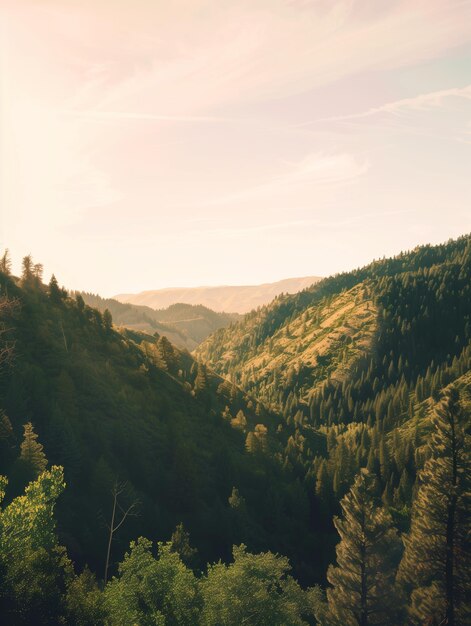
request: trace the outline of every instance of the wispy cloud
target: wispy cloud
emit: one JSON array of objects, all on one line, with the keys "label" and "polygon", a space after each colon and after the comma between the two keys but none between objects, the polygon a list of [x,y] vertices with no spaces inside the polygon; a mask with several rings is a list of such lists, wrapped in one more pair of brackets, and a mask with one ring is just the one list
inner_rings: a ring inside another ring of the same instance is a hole
[{"label": "wispy cloud", "polygon": [[[227,103],[248,103],[269,98],[299,94],[354,74],[409,66],[435,56],[468,40],[471,3],[454,0],[445,3],[441,0],[397,0],[380,4],[378,0],[314,2],[308,4],[286,1],[225,3],[197,0],[186,3],[183,20],[181,4],[137,3],[139,10],[133,11],[132,21],[124,7],[113,9],[114,28],[104,20],[101,46],[96,40],[84,47],[83,32],[97,32],[97,3],[90,0],[71,0],[68,10],[77,16],[77,27],[71,24],[61,3],[43,6],[37,22],[47,19],[47,27],[66,28],[68,45],[77,48],[89,63],[70,65],[66,71],[80,71],[81,88],[71,98],[70,107],[115,112],[121,109],[136,117],[143,107],[141,119],[158,119],[147,117],[149,110],[165,111],[160,120],[192,121]],[[123,38],[128,53],[123,57]],[[90,74],[90,66],[100,68]]]},{"label": "wispy cloud", "polygon": [[307,126],[328,121],[344,121],[368,118],[383,113],[394,115],[399,115],[405,111],[421,111],[435,107],[439,107],[443,106],[445,101],[451,98],[455,98],[471,100],[471,84],[467,86],[436,91],[419,95],[409,98],[405,98],[384,104],[378,107],[374,107],[362,112],[320,118],[297,125],[298,127]]}]

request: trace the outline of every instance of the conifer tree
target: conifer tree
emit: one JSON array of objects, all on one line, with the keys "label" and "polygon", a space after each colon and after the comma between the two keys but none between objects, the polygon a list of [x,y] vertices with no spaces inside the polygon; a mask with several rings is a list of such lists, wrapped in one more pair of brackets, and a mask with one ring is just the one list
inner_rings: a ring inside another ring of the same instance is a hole
[{"label": "conifer tree", "polygon": [[431,438],[430,447],[431,454],[418,478],[419,486],[412,510],[411,530],[405,542],[406,547],[400,570],[400,577],[413,592],[410,613],[415,623],[442,623],[448,626],[463,625],[471,618],[471,605],[465,601],[465,593],[471,583],[470,508],[469,479],[471,466],[470,459],[470,441],[465,429],[470,420],[461,406],[459,392],[452,386],[444,394],[433,415],[434,432]]},{"label": "conifer tree", "polygon": [[11,273],[11,269],[12,265],[8,249],[6,249],[0,260],[0,272],[5,273],[3,274],[10,275]]},{"label": "conifer tree", "polygon": [[12,444],[14,440],[14,434],[12,425],[10,420],[6,413],[0,408],[0,471],[2,472],[9,469],[10,463],[14,454],[14,449]]},{"label": "conifer tree", "polygon": [[246,505],[245,500],[240,494],[238,489],[233,486],[231,494],[228,499],[229,504],[232,509],[241,510],[245,510]]},{"label": "conifer tree", "polygon": [[254,435],[257,442],[257,449],[263,452],[268,452],[268,431],[267,427],[263,424],[257,424],[254,431]]},{"label": "conifer tree", "polygon": [[247,420],[245,415],[242,410],[239,410],[237,414],[236,413],[236,417],[231,420],[231,424],[233,427],[243,431],[246,429],[247,424]]},{"label": "conifer tree", "polygon": [[44,269],[43,264],[39,263],[35,263],[33,267],[33,274],[37,282],[40,283],[42,282]]},{"label": "conifer tree", "polygon": [[161,336],[157,342],[157,349],[164,364],[164,367],[170,371],[175,371],[178,365],[178,360],[173,347],[171,343],[166,336]]},{"label": "conifer tree", "polygon": [[0,440],[6,440],[10,439],[14,437],[12,424],[9,418],[4,411],[0,408]]},{"label": "conifer tree", "polygon": [[253,431],[249,431],[246,438],[245,445],[247,451],[251,453],[256,453],[259,449],[259,447],[257,439]]},{"label": "conifer tree", "polygon": [[57,303],[61,301],[63,295],[62,291],[59,286],[58,282],[54,274],[52,274],[48,287],[50,299]]},{"label": "conifer tree", "polygon": [[326,459],[322,459],[317,472],[316,479],[316,487],[315,485],[316,494],[321,500],[328,497],[330,495],[329,482],[329,477]]},{"label": "conifer tree", "polygon": [[318,500],[319,510],[322,520],[328,520],[331,510],[332,488],[332,483],[329,476],[327,463],[325,459],[322,459],[316,476],[315,491]]},{"label": "conifer tree", "polygon": [[85,303],[83,297],[80,295],[82,294],[76,294],[75,298],[76,298],[77,307],[80,312],[83,312],[85,308]]},{"label": "conifer tree", "polygon": [[393,526],[389,513],[374,501],[374,477],[364,468],[357,477],[353,486],[341,502],[343,518],[335,518],[334,523],[341,539],[336,549],[337,565],[329,567],[327,577],[332,587],[327,590],[329,620],[328,625],[357,626],[369,626],[395,623],[393,616],[398,604],[396,600],[394,585],[396,568],[400,554],[400,541]]},{"label": "conifer tree", "polygon": [[190,566],[192,563],[197,552],[197,550],[190,545],[190,535],[185,529],[183,523],[177,524],[177,526],[171,537],[171,551],[178,554],[185,565]]},{"label": "conifer tree", "polygon": [[208,383],[207,378],[206,368],[203,363],[199,362],[198,365],[197,373],[194,384],[194,388],[196,393],[200,393],[204,392],[207,388]]},{"label": "conifer tree", "polygon": [[103,314],[103,321],[104,327],[107,332],[111,331],[112,327],[112,316],[109,310],[110,309],[105,309],[104,313]]},{"label": "conifer tree", "polygon": [[22,280],[24,284],[30,282],[33,276],[33,260],[31,255],[28,255],[23,258],[22,263]]},{"label": "conifer tree", "polygon": [[37,440],[38,436],[34,431],[32,424],[29,422],[24,425],[24,438],[21,447],[20,460],[28,466],[35,478],[45,470],[48,462],[42,446]]},{"label": "conifer tree", "polygon": [[382,480],[386,482],[389,475],[389,460],[387,448],[383,437],[381,441],[379,449],[379,456],[380,472]]}]

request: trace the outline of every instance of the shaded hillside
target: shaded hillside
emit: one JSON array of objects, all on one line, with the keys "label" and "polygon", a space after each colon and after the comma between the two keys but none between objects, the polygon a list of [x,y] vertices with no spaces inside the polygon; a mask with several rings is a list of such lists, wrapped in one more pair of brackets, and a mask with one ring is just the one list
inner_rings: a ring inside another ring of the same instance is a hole
[{"label": "shaded hillside", "polygon": [[[0,471],[10,477],[9,499],[22,490],[25,480],[18,458],[24,423],[31,421],[50,463],[64,465],[68,489],[58,508],[60,533],[75,561],[89,563],[101,573],[106,545],[106,521],[110,516],[111,490],[116,479],[127,482],[126,499],[139,501],[139,516],[131,518],[121,530],[113,547],[117,560],[131,539],[142,534],[165,539],[181,520],[189,530],[203,562],[229,557],[232,544],[243,541],[254,549],[271,548],[289,555],[300,571],[310,571],[302,555],[315,549],[309,531],[309,500],[274,456],[279,446],[275,435],[280,419],[238,389],[196,363],[188,352],[180,352],[165,338],[129,330],[119,333],[111,326],[111,317],[85,305],[81,296],[72,299],[52,281],[48,289],[41,284],[39,276],[27,268],[21,281],[0,273],[1,294],[16,306],[3,312],[3,321],[9,332],[1,339],[15,341],[14,358],[10,366],[2,368],[0,380],[0,406],[5,424],[12,423],[12,431],[1,431]],[[262,454],[251,454],[245,449],[247,430],[256,430]]]},{"label": "shaded hillside", "polygon": [[175,304],[166,309],[156,310],[149,307],[120,302],[110,298],[102,298],[98,295],[80,292],[86,304],[103,312],[108,308],[116,325],[138,330],[152,334],[156,332],[161,335],[165,335],[176,346],[192,350],[211,333],[220,328],[226,327],[238,318],[238,314],[218,313],[201,305]]},{"label": "shaded hillside", "polygon": [[197,305],[203,305],[217,312],[235,312],[241,314],[246,313],[268,303],[281,293],[295,293],[319,281],[318,277],[311,276],[307,277],[285,279],[277,282],[258,285],[232,286],[213,286],[190,288],[174,288],[146,291],[136,294],[120,294],[114,297],[119,301],[140,305],[146,305],[156,309],[168,307],[173,304],[182,302]]}]

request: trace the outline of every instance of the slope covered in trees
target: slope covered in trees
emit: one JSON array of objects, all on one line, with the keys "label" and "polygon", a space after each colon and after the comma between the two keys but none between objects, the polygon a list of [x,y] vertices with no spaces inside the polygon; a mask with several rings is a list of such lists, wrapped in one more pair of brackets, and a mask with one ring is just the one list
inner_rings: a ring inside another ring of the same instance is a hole
[{"label": "slope covered in trees", "polygon": [[[114,563],[131,539],[141,533],[152,538],[167,538],[178,523],[184,521],[203,560],[230,556],[232,544],[245,541],[251,549],[277,549],[291,557],[302,567],[302,556],[310,542],[308,499],[301,489],[292,489],[292,478],[276,459],[278,417],[194,360],[188,352],[178,350],[167,339],[133,331],[116,332],[110,315],[87,306],[80,295],[72,299],[52,279],[49,286],[42,285],[40,268],[35,269],[28,257],[20,280],[4,272],[0,274],[1,296],[11,304],[1,317],[5,327],[4,344],[14,341],[14,359],[0,370],[0,401],[2,424],[0,471],[9,475],[7,501],[22,491],[26,483],[43,469],[39,452],[43,450],[50,463],[64,466],[68,488],[58,506],[59,533],[74,560],[89,563],[100,575],[103,571],[115,481],[127,484],[121,496],[121,507],[138,500],[137,515],[128,518],[113,542]],[[245,444],[247,429],[257,430],[261,448],[273,450],[273,455],[249,454]]]},{"label": "slope covered in trees", "polygon": [[86,304],[103,312],[108,309],[112,315],[114,323],[118,326],[124,326],[134,330],[138,330],[152,334],[156,332],[167,337],[174,344],[178,347],[192,350],[211,333],[220,328],[226,327],[239,318],[237,314],[216,312],[202,305],[174,304],[165,309],[156,310],[150,307],[121,302],[111,298],[102,298],[97,295],[84,292],[79,292]]},{"label": "slope covered in trees", "polygon": [[231,328],[218,331],[198,348],[197,354],[221,374],[227,376],[274,410],[283,412],[284,423],[280,430],[285,436],[285,462],[301,477],[310,481],[313,488],[340,498],[344,494],[357,470],[367,465],[379,475],[385,498],[401,507],[408,504],[416,470],[414,449],[420,439],[421,429],[404,425],[418,425],[425,410],[424,401],[469,369],[471,352],[471,238],[467,236],[440,246],[424,246],[394,258],[375,262],[359,270],[325,279],[310,289],[293,296],[279,298],[270,305],[250,314]]},{"label": "slope covered in trees", "polygon": [[[0,517],[0,615],[14,616],[12,624],[24,623],[210,625],[250,623],[255,626],[308,624],[361,626],[441,624],[463,626],[469,622],[470,543],[471,317],[471,254],[469,236],[441,246],[421,248],[324,281],[316,287],[248,315],[241,323],[216,333],[198,352],[199,361],[172,345],[166,337],[113,327],[111,314],[87,307],[80,296],[70,299],[53,278],[47,288],[41,283],[41,267],[26,257],[21,280],[11,277],[7,261],[1,260],[0,354],[11,363],[2,367],[0,382],[0,475],[0,499],[5,497]],[[86,561],[96,573],[73,574],[70,556],[79,572]],[[68,489],[63,492],[62,470],[49,464],[63,465]],[[321,583],[322,587],[304,592],[300,585]],[[287,560],[268,551],[288,556],[295,579],[290,578]],[[229,380],[215,374],[204,359]]]},{"label": "slope covered in trees", "polygon": [[[260,396],[283,410],[291,393],[306,406],[319,384],[329,379],[335,384],[354,379],[356,372],[380,379],[383,387],[403,376],[409,381],[426,374],[429,365],[435,366],[450,356],[458,356],[471,337],[470,289],[471,237],[467,236],[440,246],[425,246],[391,259],[378,261],[358,270],[324,279],[311,288],[293,296],[281,296],[269,305],[249,314],[239,323],[216,332],[195,351],[220,373],[226,375],[247,389],[255,389]],[[374,370],[369,371],[364,360],[369,360]]]},{"label": "slope covered in trees", "polygon": [[193,570],[190,563],[195,553],[182,526],[178,526],[169,542],[154,543],[142,537],[132,542],[114,577],[101,584],[88,568],[76,573],[57,534],[55,508],[65,487],[62,467],[55,467],[43,472],[26,487],[25,493],[2,505],[8,483],[6,477],[0,476],[0,614],[5,624],[40,625],[63,623],[79,626],[126,626],[133,623],[142,626],[236,626],[244,622],[257,626],[305,626],[316,623],[322,626],[382,626],[407,623],[415,626],[444,623],[454,626],[468,625],[470,616],[469,589],[469,489],[470,485],[469,418],[470,391],[469,379],[447,388],[432,414],[433,434],[427,445],[428,460],[420,473],[410,531],[399,535],[387,505],[379,500],[375,475],[363,469],[341,502],[342,515],[334,520],[340,539],[336,549],[336,564],[329,566],[327,595],[320,588],[303,590],[292,577],[287,559],[272,553],[252,554],[242,545],[233,547],[233,563],[208,565],[204,572]]}]

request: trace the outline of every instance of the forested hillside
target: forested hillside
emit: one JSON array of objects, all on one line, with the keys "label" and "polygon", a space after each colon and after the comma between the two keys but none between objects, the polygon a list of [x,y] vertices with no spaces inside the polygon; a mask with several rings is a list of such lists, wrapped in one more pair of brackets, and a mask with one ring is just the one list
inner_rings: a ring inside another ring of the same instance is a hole
[{"label": "forested hillside", "polygon": [[[153,334],[156,332],[161,335],[165,335],[172,343],[178,347],[192,350],[209,335],[216,330],[228,326],[240,317],[236,314],[216,312],[202,305],[193,305],[180,303],[172,305],[165,309],[158,310],[145,306],[123,303],[111,298],[103,298],[97,295],[84,292],[79,292],[86,304],[103,312],[108,309],[112,315],[114,324],[120,326]],[[71,293],[73,298],[77,293]]]},{"label": "forested hillside", "polygon": [[279,427],[279,438],[284,444],[284,465],[295,473],[304,484],[307,492],[315,495],[314,507],[318,506],[315,525],[328,529],[331,514],[338,511],[338,501],[348,490],[360,468],[365,467],[376,475],[382,500],[393,512],[399,525],[407,527],[416,475],[424,460],[420,451],[427,438],[427,411],[444,387],[470,370],[471,362],[471,237],[466,236],[439,246],[425,246],[391,259],[377,261],[361,269],[329,278],[294,296],[280,297],[271,304],[247,315],[244,320],[230,328],[218,331],[199,347],[197,354],[219,373],[230,378],[272,409],[283,414],[283,425]]},{"label": "forested hillside", "polygon": [[279,417],[195,361],[187,351],[180,352],[166,338],[129,330],[120,333],[112,326],[112,316],[87,306],[80,295],[70,299],[53,278],[48,287],[41,283],[41,268],[25,258],[22,279],[16,279],[4,271],[0,274],[2,298],[8,305],[1,316],[7,332],[2,338],[15,348],[10,363],[1,367],[0,398],[2,420],[0,472],[9,475],[7,501],[22,491],[29,477],[21,461],[24,424],[31,423],[50,463],[63,465],[68,487],[57,508],[61,537],[76,562],[89,564],[101,575],[103,568],[114,481],[126,482],[125,503],[139,500],[138,515],[127,520],[114,542],[115,558],[121,556],[130,539],[142,534],[159,539],[168,538],[179,522],[185,522],[203,562],[230,555],[232,544],[244,540],[253,549],[274,548],[299,560],[312,539],[309,535],[308,498],[300,488],[293,489],[292,478],[272,455],[253,455],[245,450],[246,429],[256,430],[261,446],[276,452]]},{"label": "forested hillside", "polygon": [[25,256],[21,278],[12,277],[7,254],[0,262],[0,476],[0,579],[0,614],[8,624],[64,624],[114,626],[235,626],[245,622],[254,626],[359,626],[443,624],[465,626],[471,617],[470,590],[471,270],[471,238],[467,236],[440,246],[426,246],[326,280],[294,296],[283,296],[206,340],[194,356],[175,347],[164,335],[114,326],[112,314],[88,307],[80,293],[71,299],[53,277],[47,286],[42,283],[42,267]]}]

